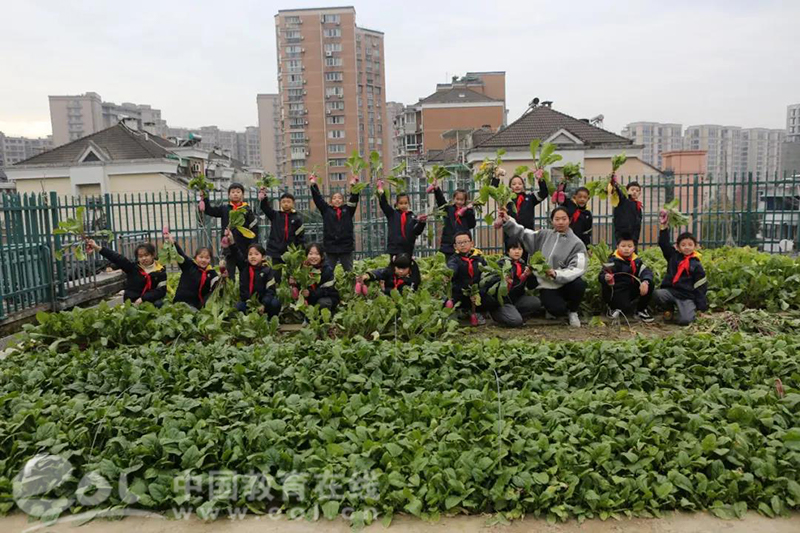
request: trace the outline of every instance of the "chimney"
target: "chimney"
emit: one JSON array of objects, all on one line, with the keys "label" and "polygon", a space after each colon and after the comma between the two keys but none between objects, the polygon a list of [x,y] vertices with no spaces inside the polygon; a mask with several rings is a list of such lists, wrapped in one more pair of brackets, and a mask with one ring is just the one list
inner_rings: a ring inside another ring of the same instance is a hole
[{"label": "chimney", "polygon": [[147,133],[154,136],[158,136],[154,122],[144,122],[143,125],[142,129]]},{"label": "chimney", "polygon": [[120,122],[125,126],[133,131],[139,131],[139,124],[138,120],[132,117],[122,117]]}]

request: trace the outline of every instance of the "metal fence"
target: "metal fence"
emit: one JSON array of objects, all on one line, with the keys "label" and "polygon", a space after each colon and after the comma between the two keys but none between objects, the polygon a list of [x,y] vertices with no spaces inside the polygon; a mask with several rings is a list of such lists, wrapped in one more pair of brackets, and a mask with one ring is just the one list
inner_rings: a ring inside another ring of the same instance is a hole
[{"label": "metal fence", "polygon": [[[168,226],[188,254],[198,246],[209,246],[218,254],[221,234],[219,220],[201,215],[197,209],[197,199],[192,192],[149,192],[133,194],[109,194],[93,197],[60,197],[55,194],[5,194],[0,197],[0,320],[30,308],[48,304],[53,308],[71,292],[94,283],[96,273],[105,266],[94,255],[81,262],[69,252],[59,261],[53,254],[75,237],[52,235],[59,222],[76,216],[77,207],[85,206],[84,225],[88,235],[107,228],[115,233],[114,247],[129,255],[136,243],[146,241],[161,245],[162,227]],[[706,175],[678,175],[626,176],[620,180],[624,184],[636,181],[642,185],[643,223],[640,246],[656,246],[658,231],[658,216],[662,204],[679,197],[682,211],[691,218],[687,230],[693,232],[706,248],[726,245],[753,246],[772,253],[795,253],[800,243],[800,174],[766,177],[750,174],[715,177]],[[372,188],[368,187],[361,193],[355,222],[356,258],[382,255],[386,248],[386,221]],[[593,242],[611,241],[613,210],[609,202],[593,198],[590,205],[594,220]],[[305,219],[307,242],[322,240],[322,222],[309,193],[296,194],[296,206]],[[482,218],[474,231],[476,246],[487,252],[501,252],[503,236]],[[437,252],[443,222],[433,219],[417,241],[416,254],[421,257]],[[426,194],[423,183],[406,192],[416,213],[432,213],[435,208],[433,194]],[[266,242],[269,225],[260,209],[256,190],[250,190],[246,199],[260,217],[259,242]],[[551,204],[549,199],[536,207],[536,227],[548,227]],[[211,202],[227,202],[226,193],[217,191]],[[452,197],[454,184],[447,184],[444,191],[448,199]],[[276,204],[280,191],[273,190],[270,196]],[[342,188],[323,191],[326,197]]]}]

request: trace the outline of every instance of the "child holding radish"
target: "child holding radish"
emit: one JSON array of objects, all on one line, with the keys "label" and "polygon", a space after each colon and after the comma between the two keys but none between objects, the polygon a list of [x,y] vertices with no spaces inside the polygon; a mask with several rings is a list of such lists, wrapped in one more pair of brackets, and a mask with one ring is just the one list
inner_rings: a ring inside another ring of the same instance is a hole
[{"label": "child holding radish", "polygon": [[408,194],[404,193],[397,194],[394,208],[389,204],[382,180],[378,180],[377,187],[380,206],[388,221],[388,235],[387,252],[393,259],[397,254],[405,253],[413,258],[416,238],[424,231],[428,215],[422,214],[416,217],[410,209],[410,200]]},{"label": "child holding radish", "polygon": [[[499,261],[502,268],[506,264],[510,265],[509,276],[504,280],[497,279],[497,283],[506,283],[508,288],[508,294],[501,305],[490,312],[492,319],[498,324],[509,327],[519,327],[523,325],[525,319],[537,313],[541,308],[541,301],[536,297],[525,292],[537,287],[537,281],[530,268],[522,258],[524,251],[523,244],[519,240],[513,239],[508,244],[508,250],[505,257]],[[489,287],[488,293],[493,293],[493,286]]]},{"label": "child holding radish", "polygon": [[587,207],[590,196],[590,192],[588,188],[584,187],[579,187],[571,197],[558,198],[558,204],[566,208],[570,219],[570,227],[577,237],[588,247],[591,241],[591,236],[593,224],[593,217],[591,212]]},{"label": "child holding radish", "polygon": [[153,244],[145,243],[138,245],[134,253],[137,259],[135,263],[110,249],[99,245],[92,239],[86,239],[86,245],[93,252],[97,252],[120,269],[126,274],[126,281],[124,286],[123,300],[137,305],[146,302],[150,302],[158,308],[162,307],[167,291],[167,271],[156,259],[156,250]]},{"label": "child holding radish", "polygon": [[693,234],[688,232],[681,233],[678,237],[674,247],[670,241],[670,230],[667,225],[668,213],[663,209],[660,214],[660,224],[659,245],[667,262],[667,269],[660,288],[655,291],[654,300],[656,305],[666,310],[665,319],[672,319],[673,309],[677,308],[677,323],[683,326],[691,324],[695,319],[697,310],[704,311],[708,309],[707,294],[707,277],[701,262],[701,256],[697,251],[698,243]]},{"label": "child holding radish", "polygon": [[164,236],[165,240],[173,244],[178,254],[183,258],[183,262],[178,263],[181,273],[178,285],[173,299],[174,303],[183,302],[196,309],[202,308],[218,282],[220,277],[211,265],[213,258],[211,249],[207,247],[198,248],[191,258],[185,253],[176,241],[174,236],[165,229]]},{"label": "child holding radish", "polygon": [[[534,227],[535,213],[535,207],[546,199],[548,195],[548,189],[541,170],[539,170],[536,177],[538,186],[537,190],[530,192],[526,192],[525,187],[525,181],[523,177],[519,175],[514,175],[509,182],[509,186],[514,194],[512,201],[507,204],[506,209],[509,215],[523,227],[532,230]],[[499,184],[501,179],[506,173],[499,168],[493,183],[495,186]]]},{"label": "child holding radish", "polygon": [[[267,243],[266,253],[270,258],[273,265],[283,263],[282,256],[288,249],[290,245],[304,246],[304,228],[302,216],[295,209],[295,197],[290,193],[286,192],[281,195],[279,201],[279,211],[273,209],[272,202],[267,196],[267,188],[261,188],[258,194],[261,209],[270,222],[270,232]],[[276,271],[276,279],[280,281],[280,274]]]},{"label": "child holding radish", "polygon": [[300,291],[295,279],[290,278],[289,283],[295,295],[297,290],[305,299],[308,304],[328,309],[334,314],[340,301],[340,296],[335,284],[334,269],[326,262],[324,248],[319,243],[311,243],[306,248],[306,256],[305,265],[311,268],[309,275],[311,282],[307,288]]},{"label": "child holding radish", "polygon": [[611,177],[612,185],[616,189],[619,202],[613,209],[613,223],[615,239],[615,243],[618,243],[622,236],[626,234],[632,237],[637,248],[641,232],[641,226],[643,217],[642,208],[642,203],[639,199],[642,191],[641,185],[635,181],[628,183],[626,187],[627,195],[622,192],[614,176]]},{"label": "child holding radish", "polygon": [[[228,188],[228,204],[211,205],[206,192],[202,191],[203,196],[199,202],[199,210],[212,218],[220,218],[223,232],[229,228],[230,212],[235,210],[244,212],[244,224],[242,228],[233,228],[232,233],[233,243],[239,251],[238,257],[245,257],[249,246],[255,242],[258,229],[258,219],[253,210],[244,200],[244,185],[233,182]],[[226,255],[226,262],[234,273],[243,265],[238,265],[232,255]]]},{"label": "child holding radish", "polygon": [[383,292],[388,295],[394,290],[401,292],[405,290],[416,290],[419,286],[421,282],[421,276],[419,268],[416,262],[408,254],[402,253],[394,257],[388,267],[374,270],[360,277],[357,281],[355,292],[366,295],[368,283],[375,281],[379,282]]},{"label": "child holding radish", "polygon": [[461,306],[462,311],[470,310],[470,322],[472,326],[476,326],[485,324],[483,313],[493,310],[498,306],[496,300],[489,295],[487,290],[480,286],[482,274],[481,267],[486,265],[486,260],[482,257],[482,253],[473,247],[473,242],[471,234],[467,230],[456,234],[454,241],[456,252],[449,260],[447,265],[453,272],[451,283],[452,300]]},{"label": "child holding radish", "polygon": [[622,314],[633,317],[634,313],[638,319],[645,323],[649,323],[655,320],[648,310],[649,304],[654,290],[653,281],[654,277],[652,272],[635,252],[635,243],[631,235],[622,234],[615,251],[604,265],[599,275],[599,279],[603,300],[608,307],[608,316],[615,320]]},{"label": "child holding radish", "polygon": [[261,306],[261,312],[265,312],[269,317],[278,316],[281,310],[281,305],[276,292],[276,282],[273,269],[266,263],[267,252],[261,245],[251,244],[247,251],[246,258],[237,257],[240,253],[238,247],[234,244],[231,230],[226,230],[222,243],[223,248],[228,250],[235,258],[240,270],[240,300],[236,305],[236,309],[241,312],[247,312],[247,303],[254,297]]},{"label": "child holding radish", "polygon": [[360,195],[353,189],[357,182],[355,177],[351,178],[350,183],[351,191],[347,203],[344,202],[344,195],[339,192],[332,193],[329,203],[325,201],[316,182],[316,176],[312,174],[309,179],[312,198],[323,219],[323,244],[325,248],[327,261],[331,268],[335,268],[337,263],[341,264],[344,270],[348,272],[353,270],[353,253],[355,248],[354,227],[354,220]]},{"label": "child holding radish", "polygon": [[456,189],[453,194],[452,201],[448,203],[441,189],[435,181],[428,189],[434,193],[435,200],[438,208],[443,209],[445,214],[444,223],[441,239],[440,250],[448,260],[455,253],[454,242],[455,234],[459,232],[469,231],[475,228],[476,224],[476,218],[474,210],[468,203],[468,194],[466,190],[462,189]]}]

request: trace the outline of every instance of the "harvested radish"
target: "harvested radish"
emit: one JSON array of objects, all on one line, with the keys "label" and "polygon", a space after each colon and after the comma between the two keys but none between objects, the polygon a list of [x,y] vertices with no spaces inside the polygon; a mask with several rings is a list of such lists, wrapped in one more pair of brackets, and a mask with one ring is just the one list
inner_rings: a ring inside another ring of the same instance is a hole
[{"label": "harvested radish", "polygon": [[478,317],[476,313],[472,313],[470,316],[470,322],[471,326],[478,326],[479,320],[478,322]]},{"label": "harvested radish", "polygon": [[455,308],[454,307],[454,303],[452,299],[448,299],[445,303],[445,307],[449,309]]},{"label": "harvested radish", "polygon": [[292,297],[295,301],[296,300],[299,298],[300,293],[299,289],[295,286],[296,287],[292,287]]}]

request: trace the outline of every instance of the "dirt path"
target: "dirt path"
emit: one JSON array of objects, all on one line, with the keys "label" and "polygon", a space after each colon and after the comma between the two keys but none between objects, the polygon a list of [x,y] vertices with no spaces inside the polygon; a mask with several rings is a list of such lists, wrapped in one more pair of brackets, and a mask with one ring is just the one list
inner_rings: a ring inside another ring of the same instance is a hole
[{"label": "dirt path", "polygon": [[[577,520],[551,526],[542,520],[528,519],[514,522],[507,526],[486,526],[486,517],[461,517],[445,518],[437,523],[430,524],[408,517],[396,518],[388,529],[377,523],[365,529],[366,532],[404,533],[524,533],[540,532],[551,533],[711,533],[715,532],[736,533],[797,533],[800,529],[800,514],[794,514],[788,519],[770,519],[754,513],[748,513],[744,519],[728,521],[719,519],[705,513],[691,514],[675,513],[660,519],[635,519],[615,521],[590,520],[578,525]],[[78,527],[71,524],[59,524],[36,531],[88,533],[287,533],[350,533],[349,524],[341,520],[312,522],[250,517],[236,521],[221,519],[214,522],[203,522],[196,519],[176,520],[128,517],[120,521],[97,520]],[[15,514],[8,517],[0,517],[0,533],[23,533],[39,523],[28,523],[25,515]]]},{"label": "dirt path", "polygon": [[602,321],[603,326],[583,324],[581,328],[571,328],[562,321],[557,321],[541,319],[532,319],[527,321],[523,327],[511,329],[497,326],[490,322],[485,326],[473,328],[465,327],[464,338],[478,338],[523,339],[557,341],[616,340],[628,340],[638,336],[655,337],[665,337],[679,332],[683,329],[675,324],[666,324],[659,319],[651,324],[645,324],[639,321],[631,321],[629,326],[625,322],[621,325],[613,325],[607,320]]}]

